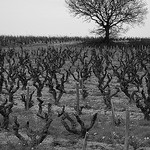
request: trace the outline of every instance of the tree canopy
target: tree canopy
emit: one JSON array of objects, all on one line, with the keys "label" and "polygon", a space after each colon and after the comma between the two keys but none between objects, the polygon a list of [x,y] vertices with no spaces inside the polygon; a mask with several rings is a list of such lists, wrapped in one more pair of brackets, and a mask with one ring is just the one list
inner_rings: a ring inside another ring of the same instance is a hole
[{"label": "tree canopy", "polygon": [[145,18],[148,11],[147,10],[146,3],[142,0],[66,0],[66,3],[70,11],[70,13],[74,14],[74,16],[83,17],[87,21],[91,21],[91,20],[95,21],[97,25],[97,29],[94,32],[100,35],[105,37],[105,41],[109,41],[111,35],[116,35],[129,27],[129,25],[133,26],[135,24],[142,24]]}]

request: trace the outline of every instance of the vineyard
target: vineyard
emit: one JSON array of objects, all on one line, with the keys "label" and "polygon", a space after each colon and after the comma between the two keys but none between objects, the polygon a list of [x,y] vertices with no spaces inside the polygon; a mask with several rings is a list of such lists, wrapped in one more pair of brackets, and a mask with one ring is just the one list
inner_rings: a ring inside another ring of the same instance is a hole
[{"label": "vineyard", "polygon": [[119,39],[115,40],[109,45],[97,44],[99,39],[58,37],[49,38],[43,37],[8,37],[0,36],[0,41],[1,45],[0,50],[0,150],[29,150],[33,149],[42,150],[81,150],[136,150],[147,150],[150,145],[150,50],[149,39]]}]

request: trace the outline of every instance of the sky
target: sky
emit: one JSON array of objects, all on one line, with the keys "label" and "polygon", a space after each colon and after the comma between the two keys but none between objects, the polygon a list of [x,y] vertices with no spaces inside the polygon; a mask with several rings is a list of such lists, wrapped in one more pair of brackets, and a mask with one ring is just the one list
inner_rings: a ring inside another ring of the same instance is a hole
[{"label": "sky", "polygon": [[[65,0],[0,0],[0,35],[26,35],[26,36],[30,35],[39,36],[93,36],[95,35],[90,33],[96,26],[97,25],[93,22],[88,23],[83,20],[85,19],[80,18],[76,18],[71,14],[70,14],[68,9],[65,3]],[[144,22],[146,23],[143,26],[132,28],[125,34],[123,35],[130,37],[150,37],[150,0],[146,0],[149,13],[148,12],[147,18]]]}]

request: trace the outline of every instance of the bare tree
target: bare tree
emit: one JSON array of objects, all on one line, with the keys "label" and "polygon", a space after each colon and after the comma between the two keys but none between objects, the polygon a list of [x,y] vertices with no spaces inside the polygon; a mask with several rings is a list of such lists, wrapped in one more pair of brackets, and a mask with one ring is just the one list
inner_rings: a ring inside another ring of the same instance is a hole
[{"label": "bare tree", "polygon": [[110,110],[112,108],[111,103],[111,99],[118,94],[119,90],[117,87],[115,87],[116,91],[114,92],[112,92],[112,89],[110,85],[112,81],[113,78],[110,72],[110,63],[108,53],[107,51],[105,52],[96,53],[96,50],[93,50],[92,53],[92,66],[93,72],[95,76],[98,80],[98,88],[101,93],[101,94],[103,97],[104,102],[106,106],[105,110]]},{"label": "bare tree", "polygon": [[38,130],[34,130],[29,126],[29,122],[28,120],[25,127],[26,129],[26,135],[30,138],[26,139],[22,136],[23,135],[19,133],[19,129],[20,125],[18,121],[17,116],[14,116],[14,121],[13,128],[14,134],[21,142],[23,147],[22,148],[26,147],[28,149],[36,149],[36,148],[39,144],[43,142],[43,140],[47,137],[49,133],[48,131],[51,124],[53,120],[52,117],[51,105],[52,106],[49,102],[48,107],[48,113],[45,113],[46,115],[45,119],[44,117],[45,123],[45,124],[40,130],[36,129]]},{"label": "bare tree", "polygon": [[37,61],[36,66],[31,63],[30,62],[29,66],[26,67],[28,67],[28,71],[33,80],[33,87],[34,85],[37,90],[37,97],[42,97],[42,91],[47,80],[47,73],[41,63],[42,62],[38,62]]},{"label": "bare tree", "polygon": [[47,84],[49,88],[49,91],[52,95],[55,101],[55,103],[54,101],[55,105],[58,105],[60,101],[60,100],[64,93],[66,93],[65,88],[65,86],[64,86],[67,81],[69,77],[69,73],[70,72],[66,71],[63,73],[56,73],[54,70],[53,74],[49,74],[47,78],[47,82],[48,82]]},{"label": "bare tree", "polygon": [[[135,93],[135,91],[137,91],[139,89],[143,78],[145,75],[145,73],[141,73],[140,71],[140,67],[139,62],[136,56],[136,53],[131,49],[126,48],[128,49],[120,49],[119,55],[117,56],[117,52],[114,56],[113,61],[112,60],[110,61],[114,76],[116,76],[118,79],[117,83],[118,82],[120,84],[120,88],[123,93],[129,98],[129,103],[135,102],[134,101],[133,97]],[[117,58],[115,61],[115,57],[117,57]],[[133,89],[134,86],[134,91]]]},{"label": "bare tree", "polygon": [[34,101],[32,99],[33,95],[35,91],[31,91],[33,92],[29,93],[29,88],[28,88],[26,96],[25,94],[21,94],[21,99],[24,104],[25,108],[25,110],[29,110],[30,108],[34,106]]},{"label": "bare tree", "polygon": [[[75,114],[71,115],[67,112],[65,111],[65,107],[64,105],[61,112],[58,112],[58,117],[61,117],[61,122],[67,131],[71,133],[76,134],[82,137],[85,137],[86,133],[87,132],[93,127],[97,119],[97,117],[98,113],[95,113],[92,117],[90,121],[91,121],[90,125],[86,125],[84,121],[80,118],[78,114]],[[71,125],[69,126],[67,122],[64,120],[68,120],[69,121]],[[80,126],[80,130],[78,127],[77,122]],[[72,117],[74,116],[75,118]]]},{"label": "bare tree", "polygon": [[9,56],[10,57],[6,56],[9,58],[6,58],[6,63],[7,65],[3,68],[4,70],[4,90],[3,92],[8,95],[9,99],[9,102],[13,102],[13,97],[15,93],[16,93],[19,88],[20,87],[18,77],[17,79],[18,75],[18,70],[19,64],[18,66],[16,59],[14,58],[12,58]]},{"label": "bare tree", "polygon": [[71,65],[69,69],[68,69],[70,74],[71,74],[75,81],[79,83],[80,83],[80,88],[82,89],[81,93],[82,95],[82,99],[85,100],[88,95],[88,93],[85,85],[87,80],[91,77],[92,67],[91,63],[92,59],[88,51],[83,48],[78,51],[73,51],[73,53],[69,56]]},{"label": "bare tree", "polygon": [[3,53],[1,47],[0,49],[0,94],[1,94],[3,86],[4,80],[4,68],[3,70],[4,66],[4,63],[5,53]]},{"label": "bare tree", "polygon": [[0,105],[0,113],[3,117],[3,121],[0,127],[6,129],[8,129],[9,123],[9,116],[12,112],[13,103],[9,103],[7,99]]},{"label": "bare tree", "polygon": [[144,116],[144,119],[149,121],[150,119],[150,73],[148,73],[145,75],[146,85],[146,90],[142,89],[141,92],[139,89],[137,92],[136,91],[134,95],[136,100],[136,106],[140,109]]},{"label": "bare tree", "polygon": [[75,15],[73,16],[84,17],[86,21],[95,21],[98,26],[96,31],[95,32],[100,35],[104,35],[105,37],[105,41],[108,42],[111,34],[118,33],[130,25],[139,24],[143,23],[143,21],[147,13],[146,3],[143,2],[143,0],[87,0],[66,0],[66,3],[70,11],[70,12]]}]

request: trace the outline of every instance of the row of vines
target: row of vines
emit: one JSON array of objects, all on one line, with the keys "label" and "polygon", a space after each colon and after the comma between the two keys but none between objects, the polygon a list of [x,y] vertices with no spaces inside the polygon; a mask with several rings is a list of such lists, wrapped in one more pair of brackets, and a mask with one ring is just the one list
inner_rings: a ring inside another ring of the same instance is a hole
[{"label": "row of vines", "polygon": [[[117,48],[119,47],[111,48],[104,47],[102,48],[94,48],[79,46],[70,46],[66,47],[61,47],[57,48],[53,47],[48,47],[47,49],[27,50],[22,47],[20,49],[8,48],[0,50],[0,113],[3,118],[1,125],[1,129],[9,129],[9,117],[13,111],[13,109],[17,104],[15,97],[16,92],[19,90],[27,91],[27,94],[20,94],[20,100],[24,105],[27,111],[35,105],[32,99],[34,93],[36,96],[39,109],[37,113],[37,116],[44,120],[45,124],[41,131],[35,132],[29,127],[29,120],[26,124],[27,134],[31,140],[29,143],[19,132],[19,123],[15,115],[13,129],[15,135],[22,141],[23,145],[34,147],[41,143],[47,136],[49,127],[53,119],[51,109],[51,105],[63,105],[61,101],[62,96],[66,94],[66,84],[68,84],[71,78],[77,83],[79,89],[81,89],[82,100],[86,101],[89,95],[86,84],[88,80],[94,77],[97,81],[96,85],[105,105],[104,109],[108,111],[112,109],[112,100],[117,94],[122,93],[125,95],[128,100],[128,104],[134,104],[140,110],[143,115],[145,120],[150,120],[150,48],[136,49],[128,47]],[[65,106],[63,106],[62,111],[57,114],[61,118],[61,122],[67,131],[82,136],[80,137],[85,137],[86,133],[92,128],[97,118],[97,112],[93,116],[90,125],[86,126],[84,122],[81,118],[83,108],[87,110],[87,104],[82,106],[77,102],[74,108],[76,112],[75,115],[76,120],[82,129],[80,131],[76,126],[76,124],[70,115],[65,110]],[[42,101],[43,93],[45,87],[48,88],[48,91],[51,96],[53,103],[48,103],[48,110],[45,114],[42,109],[43,99]],[[29,86],[33,86],[35,90],[29,92]],[[71,127],[66,121],[66,119],[70,121]],[[115,80],[116,84],[112,84]],[[77,101],[79,101],[78,97]]]}]

